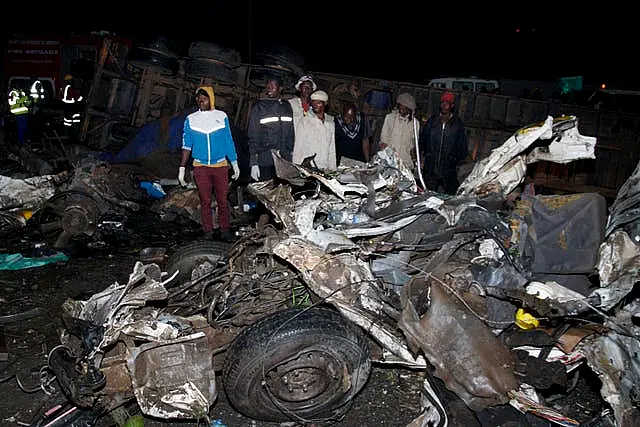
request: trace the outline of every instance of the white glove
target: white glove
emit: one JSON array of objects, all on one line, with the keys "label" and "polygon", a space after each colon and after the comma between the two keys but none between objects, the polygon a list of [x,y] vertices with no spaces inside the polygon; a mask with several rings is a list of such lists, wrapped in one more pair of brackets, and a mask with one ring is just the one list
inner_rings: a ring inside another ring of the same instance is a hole
[{"label": "white glove", "polygon": [[251,167],[251,173],[250,171],[251,176],[255,181],[259,181],[260,179],[260,169],[259,165],[255,165]]},{"label": "white glove", "polygon": [[240,174],[240,172],[237,161],[233,161],[235,162],[232,162],[233,173],[231,177],[232,180],[235,180],[239,178]]},{"label": "white glove", "polygon": [[178,175],[178,180],[180,184],[184,187],[188,186],[187,185],[187,183],[185,181],[185,167],[180,165]]}]

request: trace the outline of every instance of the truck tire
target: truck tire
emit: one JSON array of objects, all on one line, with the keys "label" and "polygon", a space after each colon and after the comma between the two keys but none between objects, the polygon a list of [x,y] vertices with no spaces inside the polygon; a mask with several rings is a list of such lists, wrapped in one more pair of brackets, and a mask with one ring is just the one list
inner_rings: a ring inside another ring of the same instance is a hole
[{"label": "truck tire", "polygon": [[163,56],[167,56],[176,59],[180,56],[180,42],[168,37],[162,36],[147,36],[149,37],[144,37],[136,42],[135,47],[138,48],[142,48],[149,51],[153,51]]},{"label": "truck tire", "polygon": [[279,78],[282,82],[283,88],[293,88],[300,76],[299,74],[295,74],[288,70],[275,68],[267,66],[258,66],[256,67],[252,67],[250,74],[250,82],[257,87],[263,88],[269,78]]},{"label": "truck tire", "polygon": [[271,67],[284,69],[298,76],[298,78],[305,73],[305,58],[297,51],[285,46],[272,46],[263,49],[256,55],[259,64]]},{"label": "truck tire", "polygon": [[214,269],[219,263],[224,261],[229,251],[231,244],[219,241],[197,241],[185,245],[181,247],[168,258],[166,267],[166,271],[170,278],[177,270],[179,272],[175,279],[168,285],[170,287],[180,285],[201,276]]},{"label": "truck tire", "polygon": [[207,77],[222,83],[234,84],[237,83],[238,74],[236,70],[231,68],[223,63],[210,59],[190,59],[184,62],[185,77]]},{"label": "truck tire", "polygon": [[333,308],[316,306],[311,308],[291,308],[268,316],[242,331],[226,352],[222,380],[229,403],[246,416],[257,419],[276,422],[293,420],[309,422],[341,418],[349,408],[353,398],[361,391],[368,379],[371,368],[370,356],[367,339],[362,330],[342,316]]},{"label": "truck tire", "polygon": [[136,68],[143,69],[148,69],[159,73],[163,75],[175,75],[179,68],[179,63],[177,59],[155,50],[136,47],[132,49],[129,60],[129,64]]},{"label": "truck tire", "polygon": [[198,59],[212,59],[223,63],[231,67],[235,67],[241,64],[241,57],[238,51],[220,46],[216,44],[202,41],[191,42],[188,51],[189,58]]}]

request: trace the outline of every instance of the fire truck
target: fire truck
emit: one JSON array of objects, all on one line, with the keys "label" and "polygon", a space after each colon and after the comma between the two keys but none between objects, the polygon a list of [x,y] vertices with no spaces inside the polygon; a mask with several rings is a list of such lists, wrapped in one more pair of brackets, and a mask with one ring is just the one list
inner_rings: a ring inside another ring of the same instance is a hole
[{"label": "fire truck", "polygon": [[105,38],[115,38],[118,42],[130,47],[132,40],[121,37],[116,37],[108,32],[92,32],[87,34],[43,34],[15,33],[6,41],[4,54],[2,84],[2,89],[6,95],[11,88],[19,88],[29,93],[30,87],[37,78],[42,83],[44,94],[43,106],[55,107],[59,92],[66,74],[71,74],[80,85],[80,89],[88,89],[91,84],[95,70],[96,63]]}]

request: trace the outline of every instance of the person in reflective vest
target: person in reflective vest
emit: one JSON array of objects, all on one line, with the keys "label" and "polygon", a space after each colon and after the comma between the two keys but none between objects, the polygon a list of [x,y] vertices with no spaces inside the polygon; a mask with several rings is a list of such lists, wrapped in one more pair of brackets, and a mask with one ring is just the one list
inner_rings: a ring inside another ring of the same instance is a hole
[{"label": "person in reflective vest", "polygon": [[69,74],[64,76],[65,85],[62,91],[61,99],[63,103],[63,108],[64,112],[63,121],[67,136],[72,137],[76,137],[81,121],[81,110],[82,108],[80,104],[82,102],[83,98],[77,90],[73,86],[73,77]]},{"label": "person in reflective vest", "polygon": [[27,138],[32,140],[36,139],[41,135],[45,128],[45,124],[46,120],[42,108],[47,102],[45,88],[41,80],[34,75],[31,80],[31,85],[29,90],[29,94],[31,99],[31,104],[29,110],[29,122]]},{"label": "person in reflective vest", "polygon": [[287,100],[282,98],[282,81],[280,77],[270,76],[266,78],[266,85],[261,97],[251,107],[248,124],[248,137],[250,174],[252,179],[256,181],[265,181],[276,178],[275,164],[270,150],[276,150],[286,161],[291,161],[294,143],[293,107]]},{"label": "person in reflective vest", "polygon": [[45,92],[44,87],[42,83],[38,78],[34,78],[32,84],[30,88],[30,96],[34,104],[43,103],[45,99]]},{"label": "person in reflective vest", "polygon": [[22,89],[12,89],[9,93],[8,100],[10,111],[16,118],[17,130],[17,138],[19,143],[24,143],[26,135],[28,120],[29,107],[31,103],[31,100]]}]

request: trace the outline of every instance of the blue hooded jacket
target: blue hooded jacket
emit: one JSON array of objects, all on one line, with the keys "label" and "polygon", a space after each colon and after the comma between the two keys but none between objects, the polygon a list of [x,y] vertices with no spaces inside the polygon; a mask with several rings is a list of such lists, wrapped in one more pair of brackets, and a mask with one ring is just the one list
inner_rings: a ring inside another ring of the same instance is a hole
[{"label": "blue hooded jacket", "polygon": [[212,109],[205,111],[199,110],[186,116],[184,124],[182,149],[190,150],[194,161],[194,166],[228,166],[227,158],[231,163],[237,161],[237,156],[228,118],[225,112],[214,108],[214,92],[212,86],[202,86],[197,89],[202,89],[208,93]]}]

